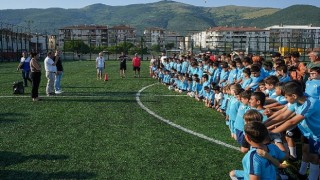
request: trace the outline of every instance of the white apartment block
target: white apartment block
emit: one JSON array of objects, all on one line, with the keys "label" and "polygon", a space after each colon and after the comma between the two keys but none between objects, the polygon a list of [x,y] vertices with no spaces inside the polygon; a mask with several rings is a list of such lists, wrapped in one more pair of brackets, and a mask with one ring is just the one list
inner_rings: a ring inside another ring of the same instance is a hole
[{"label": "white apartment block", "polygon": [[151,28],[149,28],[145,29],[143,33],[145,38],[144,40],[147,46],[149,46],[149,47],[153,45],[160,45],[160,46],[164,44],[164,42],[165,30],[161,28],[153,27]]},{"label": "white apartment block", "polygon": [[314,27],[311,25],[275,25],[267,28],[265,29],[270,31],[270,43],[277,42],[278,42],[279,46],[283,47],[300,48],[319,48],[320,46],[320,27]]},{"label": "white apartment block", "polygon": [[69,26],[59,29],[59,43],[58,43],[60,48],[63,49],[64,43],[64,42],[69,41],[77,40],[81,40],[86,44],[90,46],[107,46],[108,44],[108,28],[107,26],[93,25],[76,25],[74,26]]},{"label": "white apartment block", "polygon": [[214,27],[204,31],[200,32],[192,35],[192,39],[194,42],[194,46],[203,49],[219,50],[222,51],[224,50],[229,51],[233,51],[240,50],[248,52],[258,53],[265,52],[269,51],[269,31],[267,30],[250,27]]},{"label": "white apartment block", "polygon": [[126,42],[135,43],[136,39],[136,32],[135,28],[125,25],[120,25],[118,26],[114,26],[108,29],[108,40],[109,38],[108,44],[111,46],[116,45],[121,42]]}]

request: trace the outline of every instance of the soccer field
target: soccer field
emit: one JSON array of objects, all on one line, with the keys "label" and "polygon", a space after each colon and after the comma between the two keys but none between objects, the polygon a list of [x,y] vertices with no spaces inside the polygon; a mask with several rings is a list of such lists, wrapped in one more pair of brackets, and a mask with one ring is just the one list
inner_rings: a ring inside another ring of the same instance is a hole
[{"label": "soccer field", "polygon": [[241,168],[241,160],[243,155],[238,150],[233,148],[238,146],[232,138],[222,116],[214,111],[205,107],[204,104],[181,94],[170,91],[164,85],[158,84],[156,80],[149,77],[148,62],[142,62],[142,78],[134,78],[130,61],[127,65],[127,75],[126,79],[121,79],[118,72],[119,64],[115,61],[108,61],[106,70],[109,74],[109,81],[105,82],[96,79],[95,61],[66,61],[64,65],[65,72],[62,82],[63,94],[52,97],[45,97],[45,90],[46,80],[43,66],[42,76],[39,93],[42,100],[38,102],[33,102],[30,96],[31,86],[25,88],[25,95],[12,95],[12,82],[22,79],[20,73],[16,71],[17,63],[0,63],[0,118],[1,128],[0,132],[1,140],[0,148],[1,166],[0,175],[1,179],[228,179],[229,170]]}]

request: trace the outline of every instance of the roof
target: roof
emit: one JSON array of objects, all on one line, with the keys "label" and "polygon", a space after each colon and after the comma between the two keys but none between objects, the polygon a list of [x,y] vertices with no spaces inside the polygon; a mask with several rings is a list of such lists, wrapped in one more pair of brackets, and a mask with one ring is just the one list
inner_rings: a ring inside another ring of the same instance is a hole
[{"label": "roof", "polygon": [[78,25],[68,26],[58,29],[60,30],[65,29],[69,29],[84,30],[89,30],[104,29],[108,29],[108,26],[98,25],[88,25],[84,24],[86,25]]},{"label": "roof", "polygon": [[213,27],[207,30],[208,31],[245,31],[243,32],[252,31],[266,31],[265,29],[261,29],[254,27],[230,27],[221,26],[217,27]]},{"label": "roof", "polygon": [[118,26],[114,26],[108,29],[113,30],[134,30],[135,28],[128,26],[124,25],[120,25]]},{"label": "roof", "polygon": [[271,26],[266,28],[267,30],[276,29],[320,29],[320,27],[314,27],[311,25],[273,25],[275,26]]},{"label": "roof", "polygon": [[144,29],[147,30],[153,30],[160,31],[164,31],[164,29],[157,27],[152,27]]}]

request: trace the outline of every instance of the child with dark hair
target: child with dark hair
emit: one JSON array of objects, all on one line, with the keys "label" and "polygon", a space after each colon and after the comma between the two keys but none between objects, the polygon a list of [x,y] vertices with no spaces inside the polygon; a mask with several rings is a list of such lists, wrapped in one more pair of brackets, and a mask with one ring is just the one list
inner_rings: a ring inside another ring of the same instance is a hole
[{"label": "child with dark hair", "polygon": [[263,68],[261,69],[263,77],[265,78],[272,75],[276,75],[276,73],[274,69],[273,68],[273,63],[270,61],[265,61],[263,64]]},{"label": "child with dark hair", "polygon": [[219,62],[214,62],[213,64],[213,68],[214,72],[211,78],[212,78],[211,81],[211,82],[215,82],[217,84],[219,83],[220,79],[221,70],[219,66]]},{"label": "child with dark hair", "polygon": [[[261,113],[265,112],[263,107],[265,104],[266,97],[264,93],[262,92],[254,92],[251,94],[250,101],[250,106],[252,109],[256,109],[257,110]],[[267,120],[267,116],[264,115],[263,122],[266,120]]]},{"label": "child with dark hair", "polygon": [[242,82],[241,81],[241,86],[243,89],[247,89],[245,88],[250,85],[252,81],[251,76],[251,72],[249,68],[245,68],[243,71]]},{"label": "child with dark hair", "polygon": [[242,63],[240,58],[236,58],[235,60],[237,69],[237,74],[235,83],[239,83],[241,84],[243,80],[243,70],[245,69]]},{"label": "child with dark hair", "polygon": [[219,86],[215,86],[213,87],[214,93],[214,104],[212,108],[216,109],[217,110],[220,108],[222,100],[223,100],[223,94],[220,90],[220,87]]},{"label": "child with dark hair", "polygon": [[250,71],[251,69],[251,74],[252,74],[251,76],[252,80],[251,84],[249,84],[246,88],[246,90],[250,90],[255,91],[258,87],[258,83],[263,80],[263,76],[262,78],[260,71],[260,67],[256,65],[252,65]]},{"label": "child with dark hair", "polygon": [[240,99],[239,95],[243,90],[240,85],[241,84],[234,84],[230,86],[231,93],[229,107],[228,106],[227,114],[229,118],[229,126],[231,133],[231,137],[235,139],[236,141],[236,130],[234,126],[237,114],[240,104]]},{"label": "child with dark hair", "polygon": [[291,79],[287,72],[288,70],[286,65],[281,65],[277,67],[276,66],[276,71],[277,77],[278,77],[280,82],[284,82],[285,83],[290,81]]},{"label": "child with dark hair", "polygon": [[275,88],[276,84],[280,81],[279,80],[277,76],[272,76],[274,75],[270,76],[269,76],[264,79],[266,90],[267,88],[268,95],[267,93],[268,98],[273,99],[275,99],[277,96],[275,92]]},{"label": "child with dark hair", "polygon": [[255,121],[246,124],[244,129],[245,133],[244,137],[251,147],[252,147],[249,152],[248,151],[242,160],[243,171],[239,170],[235,170],[231,171],[229,175],[230,175],[231,179],[241,178],[248,179],[277,179],[277,167],[274,165],[267,159],[257,154],[257,149],[261,149],[267,152],[270,156],[270,157],[274,158],[279,161],[284,160],[286,156],[284,152],[283,152],[277,147],[273,144],[265,144],[265,141],[268,137],[268,131],[264,124],[260,122]]},{"label": "child with dark hair", "polygon": [[[288,120],[284,119],[280,119],[280,122],[285,121],[284,123],[275,128],[272,132],[277,133],[283,132],[297,125],[301,131],[310,132],[308,133],[304,133],[305,138],[307,138],[309,142],[310,155],[309,156],[310,162],[309,179],[317,179],[319,176],[319,165],[320,143],[320,112],[318,108],[320,107],[320,100],[305,96],[303,89],[301,85],[297,84],[297,82],[289,82],[284,85],[285,96],[288,102],[289,103],[294,105],[294,110],[296,115],[289,119]],[[277,121],[273,122],[277,124]]]},{"label": "child with dark hair", "polygon": [[[240,93],[240,99],[241,101],[240,106],[237,113],[235,121],[234,126],[236,133],[236,138],[237,142],[241,145],[241,151],[245,153],[248,150],[249,146],[248,147],[246,142],[246,144],[243,144],[244,138],[243,134],[245,122],[244,116],[247,111],[250,110],[249,102],[252,92],[249,90],[247,90]],[[262,114],[261,116],[261,123],[262,121]]]},{"label": "child with dark hair", "polygon": [[231,61],[229,65],[230,69],[229,74],[227,81],[228,84],[231,84],[235,82],[237,77],[237,73],[238,71],[236,66],[236,62],[235,61]]},{"label": "child with dark hair", "polygon": [[320,67],[314,67],[310,69],[310,71],[309,75],[310,75],[309,79],[306,83],[306,88],[305,92],[310,96],[316,99],[320,99]]},{"label": "child with dark hair", "polygon": [[222,68],[219,79],[220,79],[219,84],[220,87],[224,87],[227,83],[228,77],[229,77],[229,73],[230,73],[228,69],[228,64],[226,62],[222,62],[224,63],[221,63],[221,68]]}]

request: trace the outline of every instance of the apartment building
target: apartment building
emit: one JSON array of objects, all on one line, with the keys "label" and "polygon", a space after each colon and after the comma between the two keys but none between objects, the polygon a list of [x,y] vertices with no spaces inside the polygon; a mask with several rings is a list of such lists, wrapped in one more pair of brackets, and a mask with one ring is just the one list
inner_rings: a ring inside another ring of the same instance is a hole
[{"label": "apartment building", "polygon": [[65,42],[67,41],[80,40],[84,42],[86,44],[90,46],[107,46],[108,44],[108,28],[107,26],[95,25],[76,25],[72,26],[69,26],[59,29],[59,39],[58,43],[60,48],[63,48]]},{"label": "apartment building", "polygon": [[278,47],[302,48],[319,48],[320,46],[320,27],[314,27],[311,25],[275,25],[267,28],[265,29],[270,31],[270,43],[274,43],[278,45]]},{"label": "apartment building", "polygon": [[222,49],[228,51],[242,50],[242,51],[258,53],[265,52],[269,51],[269,38],[270,34],[268,30],[256,28],[257,27],[223,27],[213,27],[204,31],[197,33],[193,34],[191,38],[194,42],[194,46],[203,49],[220,50]]}]

